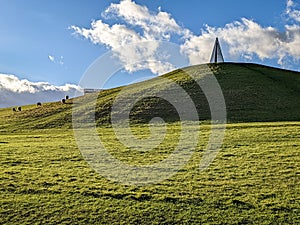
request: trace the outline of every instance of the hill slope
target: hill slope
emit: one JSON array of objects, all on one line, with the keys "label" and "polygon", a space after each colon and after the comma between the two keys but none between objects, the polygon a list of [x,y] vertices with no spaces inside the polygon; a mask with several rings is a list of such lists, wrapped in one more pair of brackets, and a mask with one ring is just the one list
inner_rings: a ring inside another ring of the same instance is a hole
[{"label": "hill slope", "polygon": [[[209,68],[213,73],[218,81],[224,94],[229,122],[275,121],[300,121],[300,73],[255,64],[235,63],[224,63],[222,64],[208,64]],[[180,85],[190,96],[193,100],[201,120],[210,120],[210,112],[206,98],[201,89],[195,82],[212,75],[203,73],[203,68],[207,67],[207,65],[197,65],[177,70],[154,79],[131,85],[122,94],[123,106],[118,109],[125,112],[126,106],[140,96],[146,93],[149,97],[137,102],[132,109],[130,113],[130,118],[132,123],[140,123],[146,122],[155,117],[161,117],[166,121],[171,122],[180,120],[178,114],[172,105],[161,98],[155,97],[162,94],[167,95],[176,100],[176,89],[167,82],[171,80]],[[1,119],[0,128],[7,128],[12,125],[17,129],[60,127],[71,127],[72,119],[72,100],[67,104],[62,104],[58,102],[45,104],[40,109],[33,105],[24,107],[22,112],[14,112],[10,109],[0,109],[0,115]],[[117,95],[122,89],[122,87],[101,91],[98,97],[96,109],[96,120],[99,125],[109,123],[111,109]],[[99,94],[92,94],[75,99],[75,102],[84,102],[83,108],[88,109],[92,104],[92,100]],[[196,81],[189,76],[193,74]],[[163,80],[159,78],[168,78]]]},{"label": "hill slope", "polygon": [[[226,132],[221,149],[209,168],[203,171],[198,170],[213,130],[210,125],[201,124],[201,131],[198,135],[198,143],[188,162],[174,175],[156,184],[145,186],[131,186],[109,180],[101,173],[94,171],[85,159],[72,129],[33,129],[37,128],[67,128],[72,126],[72,107],[82,111],[80,119],[86,119],[93,107],[93,98],[97,99],[96,112],[97,124],[104,125],[108,123],[111,106],[117,95],[122,89],[127,92],[121,94],[125,105],[145,93],[156,96],[161,93],[165,93],[176,101],[180,101],[174,87],[165,80],[158,78],[123,88],[113,89],[70,100],[65,105],[59,102],[47,103],[38,108],[34,105],[25,106],[21,112],[14,112],[10,109],[0,109],[0,194],[0,224],[145,224],[300,224],[299,183],[299,165],[300,153],[299,130],[300,122],[288,122],[236,123],[226,125]],[[227,104],[229,121],[299,120],[299,73],[281,70],[250,64],[227,64],[209,65],[214,72],[223,90]],[[161,143],[149,151],[140,147],[140,141],[135,144],[140,148],[131,148],[124,144],[111,126],[101,126],[97,129],[101,142],[112,156],[129,165],[138,167],[152,165],[178,153],[175,149],[182,134],[182,126],[178,123],[170,123],[165,126],[156,126],[153,132],[161,137],[167,131]],[[201,72],[205,66],[201,65],[175,71],[162,76],[173,80],[187,91],[193,100],[202,119],[209,119],[209,111],[205,97],[193,79],[188,74],[195,74],[196,81],[205,80],[205,76],[212,76]],[[161,116],[168,121],[178,121],[178,116],[171,105],[161,99],[151,97],[137,103],[131,113],[132,122],[139,123],[147,121],[153,116]],[[132,133],[142,140],[149,142],[148,138],[151,131],[145,124],[137,124],[131,127]],[[199,128],[199,122],[188,123],[188,138],[184,139],[183,154],[188,149]],[[126,108],[120,107],[118,111],[123,113]],[[114,167],[114,171],[120,171],[119,167]],[[126,133],[125,137],[130,138],[130,134]]]}]

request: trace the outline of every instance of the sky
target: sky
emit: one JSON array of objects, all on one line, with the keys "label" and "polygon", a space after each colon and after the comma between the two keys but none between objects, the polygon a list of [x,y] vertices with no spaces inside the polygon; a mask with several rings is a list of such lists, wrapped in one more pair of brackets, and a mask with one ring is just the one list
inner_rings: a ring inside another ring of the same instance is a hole
[{"label": "sky", "polygon": [[[140,77],[160,75],[177,67],[171,63],[160,61],[157,43],[162,41],[176,44],[181,54],[186,60],[183,66],[205,63],[209,61],[215,37],[219,37],[225,60],[237,62],[252,62],[282,68],[300,71],[300,0],[243,0],[221,0],[207,1],[191,0],[187,1],[179,0],[116,0],[112,1],[102,0],[73,1],[69,0],[54,1],[45,0],[0,0],[0,107],[30,104],[38,101],[55,101],[67,94],[71,96],[83,90],[78,85],[86,71],[93,62],[107,52],[112,52],[118,59],[123,67],[123,71],[117,75],[107,84],[106,88],[127,84]],[[137,43],[151,42],[151,45],[141,45]],[[123,46],[132,46],[129,50]]]}]

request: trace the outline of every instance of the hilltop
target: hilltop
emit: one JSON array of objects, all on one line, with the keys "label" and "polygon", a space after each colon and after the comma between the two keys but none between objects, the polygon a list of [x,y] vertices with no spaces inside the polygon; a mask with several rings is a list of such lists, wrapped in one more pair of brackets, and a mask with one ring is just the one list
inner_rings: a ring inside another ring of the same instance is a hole
[{"label": "hilltop", "polygon": [[[226,104],[228,122],[253,122],[276,121],[300,121],[300,73],[291,71],[254,64],[238,63],[223,63],[219,64],[207,64],[215,76],[218,81],[223,92]],[[1,119],[0,128],[19,127],[15,129],[63,127],[71,128],[72,120],[72,111],[73,101],[78,102],[84,102],[87,106],[91,105],[91,99],[98,95],[96,110],[96,120],[98,125],[108,124],[110,121],[110,114],[112,105],[116,97],[123,87],[118,87],[97,93],[79,97],[69,101],[67,105],[59,102],[47,103],[38,108],[34,105],[23,107],[23,111],[15,113],[10,109],[0,109],[0,115]],[[188,74],[194,74],[197,79],[203,79],[210,74],[203,74],[203,69],[206,65],[197,65],[174,71],[156,78],[128,86],[126,93],[121,96],[129,102],[146,92],[151,96],[155,96],[159,93],[176,94],[175,88],[159,78],[166,78],[173,81],[181,86],[190,96],[194,102],[201,120],[210,120],[210,112],[206,98],[197,84]],[[178,114],[172,105],[163,99],[155,97],[150,97],[138,102],[133,108],[130,114],[131,123],[144,123],[157,116],[161,117],[167,122],[174,122],[179,120]]]}]

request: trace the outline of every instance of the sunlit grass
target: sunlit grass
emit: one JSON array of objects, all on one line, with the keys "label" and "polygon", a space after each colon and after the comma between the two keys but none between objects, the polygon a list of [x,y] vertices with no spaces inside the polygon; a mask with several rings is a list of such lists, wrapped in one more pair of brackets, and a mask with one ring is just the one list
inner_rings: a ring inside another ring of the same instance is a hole
[{"label": "sunlit grass", "polygon": [[[54,223],[70,224],[137,223],[141,224],[158,223],[179,223],[236,224],[240,223],[267,224],[296,224],[300,222],[299,213],[300,208],[299,199],[300,192],[299,185],[299,165],[300,161],[299,122],[279,122],[277,123],[259,123],[231,124],[227,125],[226,135],[222,149],[210,167],[203,172],[199,172],[199,164],[210,130],[208,125],[203,125],[200,141],[197,148],[188,164],[173,177],[157,184],[142,187],[128,186],[111,182],[92,170],[83,159],[74,139],[72,130],[62,129],[33,130],[29,132],[1,133],[0,138],[1,164],[1,212],[0,223],[8,224],[39,223],[56,224]],[[124,161],[133,164],[149,164],[167,156],[171,152],[174,145],[174,140],[166,138],[162,146],[162,151],[147,152],[147,157],[142,157],[140,152],[131,152],[124,148],[113,136],[111,128],[98,128],[99,133],[106,137],[105,141],[108,146],[115,146],[112,154]],[[169,131],[175,135],[180,131],[178,123],[169,124]],[[132,128],[135,133],[147,132],[146,126],[137,126]]]},{"label": "sunlit grass", "polygon": [[[225,98],[228,122],[223,144],[215,159],[206,170],[200,171],[199,166],[211,132],[209,123],[210,113],[205,97],[195,82],[188,74],[196,74],[196,79],[202,79],[205,74],[202,73],[203,65],[190,67],[172,72],[163,76],[177,83],[190,95],[196,106],[201,122],[193,121],[186,121],[189,136],[184,139],[185,148],[189,149],[194,136],[200,138],[190,159],[175,175],[158,183],[144,186],[131,186],[114,182],[95,172],[84,159],[77,145],[72,128],[72,108],[80,111],[78,120],[84,124],[86,115],[95,117],[98,133],[107,151],[116,159],[133,166],[148,166],[168,158],[176,147],[182,131],[178,115],[172,106],[161,99],[155,97],[157,93],[167,91],[176,95],[176,91],[155,79],[130,86],[124,98],[129,101],[146,92],[153,96],[138,102],[130,112],[131,131],[139,140],[158,139],[162,138],[162,142],[149,151],[144,149],[142,145],[129,148],[120,142],[110,124],[112,103],[123,88],[111,89],[70,100],[65,104],[59,103],[43,103],[42,108],[35,105],[23,106],[21,112],[14,112],[10,109],[0,109],[0,224],[239,224],[300,224],[300,178],[300,149],[299,132],[300,128],[299,73],[271,68],[253,64],[226,63],[208,65],[218,80]],[[157,124],[148,126],[148,122],[154,117],[161,117],[166,121],[165,125]],[[93,99],[97,99],[96,114],[92,103]],[[130,139],[126,132],[123,137],[130,144]],[[196,132],[200,125],[200,133]]]}]

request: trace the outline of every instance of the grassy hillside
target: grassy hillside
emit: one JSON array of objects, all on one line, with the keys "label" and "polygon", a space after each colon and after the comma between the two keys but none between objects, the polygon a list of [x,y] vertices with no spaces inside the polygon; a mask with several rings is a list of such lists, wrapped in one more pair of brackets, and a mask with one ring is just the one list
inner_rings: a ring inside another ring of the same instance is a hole
[{"label": "grassy hillside", "polygon": [[[215,64],[208,65],[217,79],[224,94],[229,122],[274,121],[300,121],[300,73],[253,64],[233,63]],[[71,116],[72,100],[69,104],[53,103],[45,104],[42,108],[37,108],[33,105],[24,108],[22,112],[13,113],[10,109],[0,109],[0,115],[1,119],[0,126],[6,127],[5,123],[9,125],[16,124],[17,129],[36,128],[63,127],[71,127]],[[197,84],[188,74],[194,74],[197,81],[204,80],[206,76],[211,76],[203,72],[204,65],[199,65],[177,70],[162,76],[171,80],[180,85],[191,97],[198,111],[200,120],[210,120],[210,112],[206,98]],[[178,121],[179,118],[175,108],[166,101],[156,97],[150,97],[136,103],[130,114],[132,123],[146,122],[156,116],[162,117],[168,122]],[[176,98],[176,91],[173,86],[169,85],[163,80],[157,78],[151,80],[131,85],[126,93],[122,93],[125,107],[127,102],[132,101],[145,92],[150,96],[155,96],[162,93]],[[110,114],[112,105],[116,97],[122,89],[122,87],[103,91],[99,94],[96,109],[96,120],[99,125],[110,123]],[[75,101],[85,102],[87,109],[90,104],[94,96],[82,96]],[[121,108],[118,110],[125,110]]]},{"label": "grassy hillside", "polygon": [[[216,65],[209,65],[221,85],[225,98],[229,122],[227,126],[224,141],[221,149],[209,168],[203,171],[198,169],[212,129],[206,122],[200,123],[201,130],[196,148],[187,164],[173,176],[159,183],[146,186],[131,186],[112,182],[94,171],[84,159],[77,145],[72,128],[72,108],[91,110],[92,100],[97,97],[96,111],[97,131],[108,152],[114,157],[130,165],[139,166],[151,165],[168,157],[177,146],[181,131],[178,114],[172,106],[161,99],[151,97],[137,103],[131,112],[131,130],[140,139],[148,138],[150,132],[149,127],[143,123],[155,116],[163,117],[167,123],[166,135],[163,142],[150,151],[140,151],[126,147],[118,139],[113,129],[109,126],[111,106],[122,87],[104,91],[99,94],[92,94],[69,100],[66,105],[59,102],[45,103],[41,108],[34,105],[25,106],[21,112],[14,112],[10,109],[0,109],[0,224],[237,224],[300,224],[300,190],[299,186],[300,150],[299,132],[300,126],[300,73],[266,67],[261,65],[224,63]],[[205,66],[193,66],[164,75],[163,77],[173,80],[188,92],[195,104],[200,118],[205,121],[210,119],[208,104],[196,81],[202,80],[208,75],[202,72]],[[158,78],[130,86],[122,95],[125,106],[143,93],[149,93],[154,96],[163,93],[176,97],[176,90],[164,80]],[[199,121],[188,121],[188,131],[193,137],[199,126]],[[164,126],[155,126],[156,135],[161,135],[164,131]],[[186,138],[184,147],[188,146],[189,138]],[[195,74],[196,82],[188,75]],[[81,114],[83,121],[88,112]],[[118,108],[122,113],[124,108]]]}]

